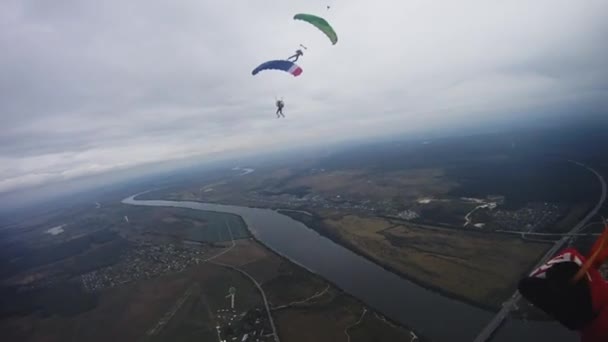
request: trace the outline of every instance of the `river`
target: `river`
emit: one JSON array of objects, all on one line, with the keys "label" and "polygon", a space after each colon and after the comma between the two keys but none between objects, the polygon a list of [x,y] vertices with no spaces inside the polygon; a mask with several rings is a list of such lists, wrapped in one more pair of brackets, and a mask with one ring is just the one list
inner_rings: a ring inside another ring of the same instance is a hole
[{"label": "river", "polygon": [[[255,237],[265,245],[295,263],[321,276],[386,316],[408,327],[412,327],[416,332],[437,342],[458,341],[472,341],[476,335],[493,316],[493,312],[486,311],[463,302],[449,298],[398,276],[324,237],[303,224],[273,210],[185,201],[145,200],[136,200],[132,196],[123,200],[125,204],[144,206],[175,207],[235,214],[242,217]],[[496,337],[495,341],[546,341],[567,342],[576,341],[576,336],[554,323],[542,322],[524,322],[511,319]]]}]

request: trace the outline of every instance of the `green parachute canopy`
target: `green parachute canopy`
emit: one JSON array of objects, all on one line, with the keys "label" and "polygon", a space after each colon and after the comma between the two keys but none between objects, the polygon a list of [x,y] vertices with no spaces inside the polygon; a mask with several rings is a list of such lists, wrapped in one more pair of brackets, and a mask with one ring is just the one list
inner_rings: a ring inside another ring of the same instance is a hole
[{"label": "green parachute canopy", "polygon": [[301,20],[309,23],[316,27],[320,30],[329,38],[333,45],[337,44],[338,38],[336,33],[334,30],[326,20],[320,17],[314,15],[308,14],[297,14],[294,16],[294,20]]}]

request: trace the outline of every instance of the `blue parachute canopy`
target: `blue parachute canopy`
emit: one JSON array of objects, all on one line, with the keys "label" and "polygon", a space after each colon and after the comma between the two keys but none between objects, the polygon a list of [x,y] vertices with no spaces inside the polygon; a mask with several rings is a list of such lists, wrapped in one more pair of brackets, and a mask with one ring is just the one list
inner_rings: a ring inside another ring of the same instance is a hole
[{"label": "blue parachute canopy", "polygon": [[295,77],[299,76],[303,70],[299,66],[292,62],[287,60],[273,60],[261,64],[252,71],[252,75],[255,75],[261,71],[266,70],[278,70],[287,72],[291,74]]}]

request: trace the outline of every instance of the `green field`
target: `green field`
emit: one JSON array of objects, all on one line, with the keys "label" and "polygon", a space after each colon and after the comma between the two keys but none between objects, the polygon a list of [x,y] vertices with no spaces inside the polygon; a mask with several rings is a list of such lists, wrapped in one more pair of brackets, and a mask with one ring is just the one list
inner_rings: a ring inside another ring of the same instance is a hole
[{"label": "green field", "polygon": [[218,242],[222,242],[246,238],[250,237],[246,224],[239,216],[230,214],[206,211],[201,211],[177,208],[160,208],[138,207],[128,212],[129,224],[127,228],[136,229],[140,232],[170,237],[180,240],[186,240],[211,243]]},{"label": "green field", "polygon": [[326,218],[321,224],[324,230],[344,245],[397,272],[426,286],[430,286],[446,293],[487,308],[499,307],[503,299],[515,289],[518,280],[550,246],[549,244],[522,241],[519,237],[499,235],[488,233],[406,224],[377,217],[367,217],[351,215],[341,217],[337,216],[332,218]]}]

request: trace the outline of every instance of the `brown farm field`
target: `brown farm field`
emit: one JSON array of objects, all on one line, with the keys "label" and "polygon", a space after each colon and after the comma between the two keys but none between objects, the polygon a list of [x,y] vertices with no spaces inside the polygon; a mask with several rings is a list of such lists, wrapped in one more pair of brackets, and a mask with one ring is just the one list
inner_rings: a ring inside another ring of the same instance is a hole
[{"label": "brown farm field", "polygon": [[35,314],[20,318],[14,317],[9,320],[0,321],[0,332],[10,340],[31,341],[78,341],[82,340],[93,341],[131,341],[138,340],[156,319],[161,316],[166,308],[173,303],[175,297],[185,289],[186,283],[184,277],[169,277],[140,283],[132,284],[99,293],[99,303],[94,309],[74,317],[41,317]]},{"label": "brown farm field", "polygon": [[498,307],[503,299],[511,293],[522,274],[528,271],[549,246],[548,244],[525,242],[516,237],[435,227],[411,225],[375,217],[349,216],[328,218],[323,221],[323,226],[348,246],[376,261],[418,282],[485,307]]},{"label": "brown farm field", "polygon": [[[362,312],[368,309],[354,298],[329,284],[320,278],[276,255],[252,240],[241,240],[232,251],[218,258],[218,262],[238,266],[259,281],[265,291],[273,311],[280,339],[284,341],[309,342],[319,341],[324,342],[347,341],[347,336],[344,331],[348,328],[353,339],[363,341],[374,340],[378,341],[401,340],[410,340],[410,330],[392,324],[373,312],[368,310],[369,317],[358,324],[349,328],[357,322]],[[237,255],[245,256],[246,263],[240,258],[236,258]],[[357,336],[365,336],[365,339],[358,339]]]}]

